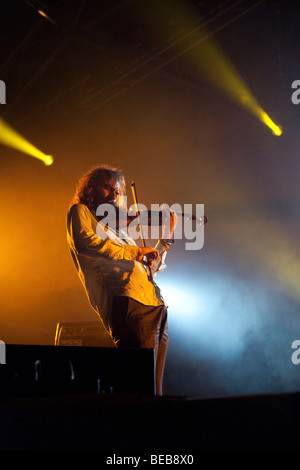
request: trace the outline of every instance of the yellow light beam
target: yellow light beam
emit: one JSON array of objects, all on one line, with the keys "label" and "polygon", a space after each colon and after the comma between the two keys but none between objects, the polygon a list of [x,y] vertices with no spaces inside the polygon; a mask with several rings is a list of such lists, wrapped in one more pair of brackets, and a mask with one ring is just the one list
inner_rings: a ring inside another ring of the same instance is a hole
[{"label": "yellow light beam", "polygon": [[17,132],[10,126],[0,117],[0,143],[8,147],[13,148],[19,151],[29,155],[40,160],[44,162],[46,166],[52,165],[53,161],[53,157],[51,155],[47,155],[38,149],[34,146]]},{"label": "yellow light beam", "polygon": [[202,33],[198,31],[198,36],[195,41],[199,45],[195,49],[195,42],[188,52],[189,58],[198,69],[208,82],[214,83],[216,87],[223,91],[234,101],[252,114],[268,127],[270,128],[274,135],[279,136],[283,133],[281,127],[274,123],[270,116],[266,113],[229,59],[223,51],[221,47],[215,39],[209,36],[204,27]]},{"label": "yellow light beam", "polygon": [[[172,21],[176,26],[176,30],[181,31],[181,34],[176,36],[174,41],[170,41],[166,36],[168,46],[166,49],[176,48],[177,53],[170,59],[166,63],[170,62],[181,56],[185,55],[192,64],[209,83],[213,83],[216,87],[228,95],[233,100],[271,129],[274,135],[279,136],[283,133],[281,127],[274,123],[258,102],[234,66],[226,55],[217,41],[212,36],[225,27],[223,25],[211,32],[207,27],[205,21],[199,22],[199,14],[194,9],[174,0],[170,1],[166,0],[161,4],[161,8],[156,8],[151,15],[151,9],[141,10],[144,15],[145,20],[149,22],[157,33],[164,34],[164,29],[157,26],[157,21],[160,25],[165,24],[169,24],[169,12],[172,11]],[[228,25],[251,10],[255,7],[260,5],[265,0],[259,0],[250,7],[246,9],[227,22]],[[215,16],[222,16],[222,10]]]},{"label": "yellow light beam", "polygon": [[198,49],[198,53],[201,52],[198,57],[194,57],[195,62],[201,69],[203,74],[209,77],[210,81],[214,82],[216,86],[226,92],[235,101],[241,106],[251,113],[263,123],[272,130],[273,134],[278,136],[282,134],[282,129],[277,125],[273,121],[267,113],[263,109],[251,91],[228,58],[226,56],[217,42],[212,38],[204,43],[201,48]]}]

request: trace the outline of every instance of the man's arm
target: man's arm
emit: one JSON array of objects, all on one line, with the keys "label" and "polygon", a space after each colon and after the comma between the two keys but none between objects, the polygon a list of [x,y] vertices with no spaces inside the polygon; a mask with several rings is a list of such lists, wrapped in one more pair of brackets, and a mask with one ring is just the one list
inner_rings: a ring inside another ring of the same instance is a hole
[{"label": "man's arm", "polygon": [[91,216],[87,207],[81,204],[76,204],[70,209],[67,220],[68,235],[76,252],[89,255],[97,254],[106,256],[110,258],[119,259],[135,260],[139,252],[139,248],[135,245],[130,245],[120,244],[106,237],[100,238],[95,232],[91,223]]},{"label": "man's arm", "polygon": [[[106,237],[101,238],[95,233],[92,227],[90,214],[88,208],[81,204],[79,204],[72,206],[69,212],[67,221],[68,235],[72,241],[75,250],[79,253],[90,254],[90,255],[97,254],[103,255],[115,259],[135,260],[147,265],[149,261],[151,266],[154,259],[157,259],[158,255],[158,251],[153,248],[141,248],[135,245],[132,245],[119,243]],[[147,261],[143,261],[145,256]]]}]

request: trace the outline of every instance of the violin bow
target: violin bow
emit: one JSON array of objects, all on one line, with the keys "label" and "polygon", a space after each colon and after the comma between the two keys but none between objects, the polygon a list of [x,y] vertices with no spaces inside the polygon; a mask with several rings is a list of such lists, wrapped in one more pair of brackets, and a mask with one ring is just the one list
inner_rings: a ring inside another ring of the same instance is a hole
[{"label": "violin bow", "polygon": [[[140,213],[138,209],[138,202],[136,189],[134,180],[131,183],[131,188],[134,202],[136,210],[136,212],[138,216],[138,221],[140,230],[140,234],[142,242],[144,249],[146,246],[146,245],[143,233],[142,225],[140,221]],[[148,263],[148,267],[150,280],[153,282],[153,275],[151,269],[149,261]]]}]

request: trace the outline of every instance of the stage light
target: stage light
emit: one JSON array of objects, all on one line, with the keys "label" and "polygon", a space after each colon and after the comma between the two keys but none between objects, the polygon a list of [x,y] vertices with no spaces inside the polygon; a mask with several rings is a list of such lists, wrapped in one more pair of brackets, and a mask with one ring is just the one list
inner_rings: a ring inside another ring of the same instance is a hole
[{"label": "stage light", "polygon": [[53,24],[57,26],[58,26],[56,22],[49,17],[43,10],[37,10],[38,13],[47,20]]},{"label": "stage light", "polygon": [[53,157],[49,155],[48,154],[45,158],[44,162],[46,166],[49,166],[53,164]]},{"label": "stage light", "polygon": [[263,111],[261,113],[261,119],[272,131],[274,135],[279,136],[282,134],[282,129],[273,122],[267,114]]},{"label": "stage light", "polygon": [[42,161],[43,161],[46,166],[49,166],[53,164],[53,158],[51,155],[47,155],[33,145],[23,137],[3,120],[0,117],[0,143],[8,147],[13,148],[19,151],[29,155]]},{"label": "stage light", "polygon": [[282,133],[282,129],[280,127],[276,126],[275,130],[273,130],[274,135],[280,136]]},{"label": "stage light", "polygon": [[[251,5],[236,15],[236,18],[230,19],[223,26],[211,32],[208,27],[209,21],[201,21],[198,11],[194,7],[185,5],[174,0],[168,2],[165,0],[161,9],[155,11],[156,15],[152,17],[147,13],[147,22],[151,22],[157,32],[157,19],[162,24],[167,24],[169,21],[169,11],[172,10],[173,21],[177,28],[176,29],[183,32],[174,36],[174,40],[170,42],[170,37],[165,38],[170,44],[167,49],[175,48],[174,58],[178,58],[184,56],[203,77],[209,83],[213,85],[224,93],[232,100],[242,107],[271,129],[275,136],[280,136],[283,130],[273,122],[251,91],[239,72],[224,51],[214,36],[221,29],[247,13],[264,1],[258,0],[256,4]],[[231,7],[226,7],[220,11],[220,15],[228,11]]]},{"label": "stage light", "polygon": [[45,18],[48,19],[48,17],[46,13],[41,10],[38,10],[38,13]]}]

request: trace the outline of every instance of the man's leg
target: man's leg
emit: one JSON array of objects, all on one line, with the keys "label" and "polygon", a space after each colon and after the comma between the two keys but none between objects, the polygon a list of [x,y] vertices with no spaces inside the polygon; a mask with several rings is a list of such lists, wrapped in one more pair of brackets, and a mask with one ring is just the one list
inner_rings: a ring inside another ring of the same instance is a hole
[{"label": "man's leg", "polygon": [[163,394],[162,386],[163,382],[163,377],[165,366],[167,354],[169,338],[168,335],[167,308],[166,307],[162,307],[161,314],[161,319],[159,331],[159,342],[158,346],[155,351],[156,357],[156,392],[158,396]]},{"label": "man's leg", "polygon": [[151,348],[155,349],[156,387],[156,394],[162,395],[162,384],[168,346],[167,308],[164,306],[146,306],[130,298],[124,297],[114,297],[112,313],[112,335],[117,343],[117,347],[122,348]]}]

